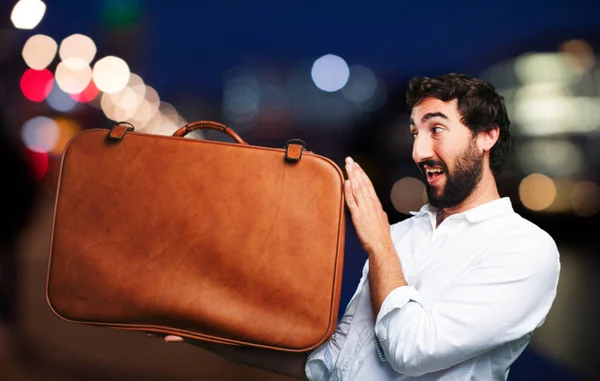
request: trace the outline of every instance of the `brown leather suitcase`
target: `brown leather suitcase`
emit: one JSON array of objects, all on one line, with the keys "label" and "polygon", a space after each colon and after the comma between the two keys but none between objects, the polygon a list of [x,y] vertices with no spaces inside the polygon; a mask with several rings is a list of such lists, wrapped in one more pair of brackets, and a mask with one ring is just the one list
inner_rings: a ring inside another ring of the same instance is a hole
[{"label": "brown leather suitcase", "polygon": [[[345,228],[343,173],[332,160],[305,150],[303,141],[291,140],[283,149],[249,145],[230,129],[216,122],[200,121],[182,127],[171,137],[134,132],[132,125],[118,124],[111,129],[89,129],[75,136],[65,148],[59,173],[47,277],[47,300],[54,313],[66,321],[122,329],[172,334],[209,341],[298,352],[311,350],[329,338],[336,326],[341,286]],[[220,130],[231,136],[235,143],[183,138],[188,133],[200,127]]]}]

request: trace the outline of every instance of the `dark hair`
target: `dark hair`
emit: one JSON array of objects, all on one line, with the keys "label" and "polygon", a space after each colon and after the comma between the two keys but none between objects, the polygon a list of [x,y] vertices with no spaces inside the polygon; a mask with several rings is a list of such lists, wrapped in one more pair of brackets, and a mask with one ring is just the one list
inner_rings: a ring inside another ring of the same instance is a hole
[{"label": "dark hair", "polygon": [[499,126],[499,139],[490,151],[490,167],[495,177],[501,172],[506,162],[510,146],[510,122],[503,97],[499,95],[491,84],[483,80],[461,74],[451,73],[432,78],[426,77],[416,77],[410,80],[408,89],[406,93],[407,103],[411,109],[421,103],[425,98],[432,97],[445,102],[457,99],[459,113],[463,124],[470,128],[474,136],[481,131],[488,131]]}]

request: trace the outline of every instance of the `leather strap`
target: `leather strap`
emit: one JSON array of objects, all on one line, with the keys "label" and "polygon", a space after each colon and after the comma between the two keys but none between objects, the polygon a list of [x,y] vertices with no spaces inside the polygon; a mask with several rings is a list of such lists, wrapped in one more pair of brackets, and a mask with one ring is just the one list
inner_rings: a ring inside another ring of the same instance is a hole
[{"label": "leather strap", "polygon": [[125,135],[128,131],[134,131],[134,127],[131,123],[127,122],[119,122],[112,127],[107,137],[110,140],[122,140]]},{"label": "leather strap", "polygon": [[204,120],[192,122],[178,129],[173,135],[177,137],[183,137],[187,134],[195,130],[200,129],[210,129],[217,130],[223,132],[227,134],[231,137],[238,143],[247,145],[247,143],[236,133],[223,124],[212,121]]}]

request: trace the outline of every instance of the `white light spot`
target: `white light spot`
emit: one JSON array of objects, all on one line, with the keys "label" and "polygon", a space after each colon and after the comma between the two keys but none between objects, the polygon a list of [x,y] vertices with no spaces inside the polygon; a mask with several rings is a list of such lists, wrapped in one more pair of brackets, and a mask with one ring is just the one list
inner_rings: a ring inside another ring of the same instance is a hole
[{"label": "white light spot", "polygon": [[57,83],[62,90],[70,94],[78,94],[86,89],[92,77],[92,71],[87,62],[77,57],[71,57],[59,63],[56,69],[55,78]]},{"label": "white light spot", "polygon": [[11,20],[16,28],[30,30],[36,27],[42,19],[46,10],[46,6],[44,2],[40,0],[20,0],[14,7],[11,14]]},{"label": "white light spot", "polygon": [[55,40],[48,36],[40,34],[30,37],[23,46],[22,55],[25,62],[29,67],[35,70],[41,70],[45,68],[53,61],[57,51],[58,46]]},{"label": "white light spot", "polygon": [[60,45],[59,54],[63,61],[73,57],[78,58],[84,61],[89,65],[95,56],[97,50],[94,42],[90,37],[80,34],[73,34],[62,41]]},{"label": "white light spot", "polygon": [[113,56],[108,56],[99,60],[94,64],[93,71],[93,79],[98,89],[106,93],[116,93],[123,89],[128,83],[130,76],[130,70],[127,64],[123,59]]},{"label": "white light spot", "polygon": [[347,63],[340,57],[332,54],[328,54],[321,57],[314,62],[311,72],[311,76],[316,86],[320,89],[327,92],[334,92],[343,88],[348,81],[350,72]]}]

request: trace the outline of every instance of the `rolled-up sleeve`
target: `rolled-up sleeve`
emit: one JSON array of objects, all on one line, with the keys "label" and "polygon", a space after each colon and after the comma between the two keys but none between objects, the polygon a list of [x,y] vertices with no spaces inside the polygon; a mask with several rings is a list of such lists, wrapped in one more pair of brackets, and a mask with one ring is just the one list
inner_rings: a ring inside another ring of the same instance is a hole
[{"label": "rolled-up sleeve", "polygon": [[425,301],[413,287],[407,286],[400,287],[387,294],[375,321],[375,333],[387,360],[396,372],[411,376],[417,376],[444,369],[478,355],[500,345],[522,337],[541,325],[547,314],[555,297],[560,267],[558,251],[554,242],[549,236],[541,235],[534,239],[526,236],[513,237],[510,245],[495,245],[502,248],[493,250],[484,257],[476,267],[456,281],[435,300]]},{"label": "rolled-up sleeve", "polygon": [[368,260],[363,267],[362,275],[356,290],[350,301],[340,322],[331,338],[309,354],[305,369],[305,373],[309,381],[328,381],[339,355],[341,349],[345,341],[356,309],[357,299],[361,292],[363,283],[366,281],[368,272]]}]

